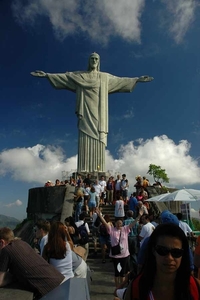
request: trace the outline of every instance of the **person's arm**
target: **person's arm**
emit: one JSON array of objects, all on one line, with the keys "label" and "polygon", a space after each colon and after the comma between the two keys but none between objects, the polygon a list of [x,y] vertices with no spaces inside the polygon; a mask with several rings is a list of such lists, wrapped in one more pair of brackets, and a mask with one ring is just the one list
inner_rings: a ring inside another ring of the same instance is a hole
[{"label": "person's arm", "polygon": [[127,285],[129,281],[129,273],[131,272],[127,273],[124,280],[114,291],[114,295],[117,296],[116,292],[118,289],[122,289],[127,286]]},{"label": "person's arm", "polygon": [[0,272],[0,287],[3,287],[9,284],[13,281],[13,277],[12,274],[11,274],[8,272]]},{"label": "person's arm", "polygon": [[100,210],[98,209],[100,208],[96,208],[96,212],[100,219],[103,224],[104,226],[105,224],[106,229],[108,229],[109,230],[111,226],[107,223],[101,214]]},{"label": "person's arm", "polygon": [[47,77],[47,74],[43,71],[35,70],[37,71],[33,72],[29,73],[33,76],[38,77],[43,77],[43,78]]},{"label": "person's arm", "polygon": [[140,212],[138,216],[132,223],[129,224],[129,228],[132,229],[132,228],[139,220],[141,216]]}]

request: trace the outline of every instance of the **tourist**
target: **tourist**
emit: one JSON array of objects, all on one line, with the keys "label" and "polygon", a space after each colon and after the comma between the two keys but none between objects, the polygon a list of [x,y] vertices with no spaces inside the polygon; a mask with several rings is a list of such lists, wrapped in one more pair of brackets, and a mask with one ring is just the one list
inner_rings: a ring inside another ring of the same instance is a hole
[{"label": "tourist", "polygon": [[140,248],[141,247],[145,239],[151,235],[155,228],[155,226],[151,223],[149,219],[149,215],[147,214],[143,214],[140,219],[141,223],[143,224],[142,229],[139,235],[140,244]]},{"label": "tourist", "polygon": [[3,287],[13,282],[17,283],[21,289],[27,290],[34,293],[35,298],[39,299],[41,297],[45,295],[58,286],[65,280],[65,277],[59,272],[51,265],[50,265],[39,255],[25,242],[19,239],[15,239],[13,231],[9,228],[5,227],[0,229],[0,287]]},{"label": "tourist", "polygon": [[99,207],[101,194],[101,185],[100,185],[98,180],[96,178],[95,183],[93,186],[95,188],[96,196],[96,206]]},{"label": "tourist", "polygon": [[76,204],[75,213],[75,221],[78,221],[79,219],[79,215],[81,214],[83,202],[83,194],[81,190],[79,190],[81,189],[77,190],[76,195],[74,195],[74,199]]},{"label": "tourist", "polygon": [[102,177],[101,175],[101,178],[99,182],[99,183],[101,187],[101,195],[100,204],[104,204],[106,200],[106,182],[103,175]]},{"label": "tourist", "polygon": [[117,201],[116,199],[115,206],[115,210],[114,215],[116,219],[119,218],[119,219],[123,219],[125,215],[124,208],[124,203],[123,198],[121,195],[120,197]]},{"label": "tourist", "polygon": [[129,185],[128,183],[128,179],[126,179],[126,174],[122,174],[121,187],[121,194],[123,199],[125,203],[126,204],[127,204],[128,198],[128,189]]},{"label": "tourist", "polygon": [[179,226],[184,232],[186,236],[194,237],[194,235],[191,228],[190,227],[187,223],[182,221],[183,217],[182,213],[177,213],[176,215],[179,221]]},{"label": "tourist", "polygon": [[68,216],[70,217],[65,218],[65,225],[66,225],[70,236],[74,245],[78,245],[79,243],[80,237],[78,229],[76,225],[72,216]]},{"label": "tourist", "polygon": [[48,235],[50,228],[50,222],[45,220],[38,220],[35,225],[35,231],[36,239],[40,240],[39,241],[40,253],[42,255],[44,247],[46,244],[48,239]]},{"label": "tourist", "polygon": [[[134,274],[137,274],[137,254],[138,250],[137,245],[137,239],[139,234],[139,230],[138,223],[136,223],[132,228],[128,236],[128,244],[130,255],[130,270],[134,272]],[[128,225],[134,222],[135,221],[133,217],[133,211],[129,210],[126,213],[127,218],[128,219],[124,220],[123,225]]]},{"label": "tourist", "polygon": [[107,201],[109,205],[112,205],[113,203],[114,187],[114,183],[112,175],[107,182],[106,187],[107,194],[106,198],[107,196]]},{"label": "tourist", "polygon": [[72,251],[70,245],[67,240],[66,228],[65,228],[64,224],[58,221],[52,224],[49,233],[48,237],[48,241],[44,248],[43,253],[43,258],[44,258],[60,272],[60,273],[64,275],[66,280],[70,278],[75,277],[74,276],[72,268]]},{"label": "tourist", "polygon": [[[81,244],[80,242],[81,246],[82,246],[86,249],[85,260],[86,262],[89,252],[89,245],[88,241],[90,233],[90,230],[88,225],[85,221],[86,214],[83,211],[79,216],[79,221],[75,223],[78,228],[79,232],[81,238],[83,239],[85,238],[86,243],[84,243],[84,240]],[[82,231],[84,236],[82,236],[81,237]],[[86,235],[87,233],[87,237]]]},{"label": "tourist", "polygon": [[116,201],[121,195],[121,181],[120,176],[118,173],[117,178],[115,181],[114,196],[114,200]]},{"label": "tourist", "polygon": [[139,276],[130,283],[125,295],[125,300],[138,299],[153,299],[160,300],[177,299],[186,300],[191,299],[198,300],[200,296],[199,291],[199,286],[200,282],[191,275],[190,266],[190,262],[189,247],[187,239],[183,231],[175,224],[170,223],[168,224],[162,224],[157,226],[149,239],[146,254],[145,264],[144,265]]},{"label": "tourist", "polygon": [[88,190],[89,196],[88,205],[90,213],[90,219],[92,222],[92,217],[94,213],[96,206],[97,206],[96,201],[96,195],[97,195],[94,187],[92,186],[90,190],[89,192]]},{"label": "tourist", "polygon": [[135,219],[137,212],[138,201],[136,197],[136,193],[135,192],[132,194],[131,195],[128,202],[129,208],[129,210],[133,211],[133,216]]},{"label": "tourist", "polygon": [[127,266],[129,254],[130,254],[128,248],[128,235],[133,226],[137,223],[140,217],[140,216],[132,223],[128,225],[124,226],[123,225],[123,221],[118,219],[115,223],[115,227],[110,226],[103,217],[103,215],[102,217],[98,208],[96,208],[96,211],[100,218],[102,223],[104,224],[107,230],[108,234],[110,234],[111,240],[111,247],[110,256],[113,260],[114,267],[115,273],[115,283],[116,287],[122,282],[123,282],[125,278],[125,274],[127,273]]},{"label": "tourist", "polygon": [[[99,227],[99,239],[101,247],[102,259],[102,263],[105,263],[106,261],[106,253],[107,249],[110,250],[111,241],[110,240],[110,236],[108,232],[107,231],[107,226],[106,228],[105,224],[101,223]],[[107,223],[109,225],[112,227],[113,225],[111,221],[110,220],[110,216],[105,214],[104,219]]]}]

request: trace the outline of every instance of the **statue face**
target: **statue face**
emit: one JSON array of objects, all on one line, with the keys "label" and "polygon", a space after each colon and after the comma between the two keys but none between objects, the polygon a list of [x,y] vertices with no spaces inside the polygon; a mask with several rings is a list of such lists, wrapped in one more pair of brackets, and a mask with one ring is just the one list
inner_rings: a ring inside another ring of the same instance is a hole
[{"label": "statue face", "polygon": [[97,70],[98,64],[99,66],[99,57],[95,55],[91,55],[93,56],[90,56],[89,65],[90,65],[90,69],[93,70]]}]

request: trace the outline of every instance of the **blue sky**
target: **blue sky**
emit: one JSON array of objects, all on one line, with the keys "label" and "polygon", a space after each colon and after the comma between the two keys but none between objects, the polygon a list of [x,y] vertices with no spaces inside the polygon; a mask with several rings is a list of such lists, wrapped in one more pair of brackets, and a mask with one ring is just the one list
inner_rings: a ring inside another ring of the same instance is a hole
[{"label": "blue sky", "polygon": [[[86,70],[88,57],[94,50],[101,56],[101,70],[122,77],[135,77],[143,75],[154,76],[154,82],[139,84],[131,94],[114,94],[109,96],[109,128],[108,145],[106,153],[106,166],[113,174],[117,172],[126,173],[132,190],[136,175],[146,175],[149,164],[153,163],[165,169],[170,179],[170,186],[180,188],[185,187],[200,188],[200,116],[200,9],[199,2],[194,0],[133,0],[104,0],[90,1],[72,0],[47,0],[14,0],[10,1],[2,0],[0,4],[0,31],[1,41],[0,70],[1,74],[0,89],[1,93],[0,128],[0,210],[2,214],[23,219],[26,215],[28,188],[42,186],[48,180],[62,179],[62,171],[69,171],[76,168],[77,154],[77,122],[75,113],[75,94],[65,90],[54,90],[46,79],[35,78],[30,75],[30,71],[41,70],[51,73],[62,73],[69,71]],[[200,202],[195,208],[200,207]]]}]

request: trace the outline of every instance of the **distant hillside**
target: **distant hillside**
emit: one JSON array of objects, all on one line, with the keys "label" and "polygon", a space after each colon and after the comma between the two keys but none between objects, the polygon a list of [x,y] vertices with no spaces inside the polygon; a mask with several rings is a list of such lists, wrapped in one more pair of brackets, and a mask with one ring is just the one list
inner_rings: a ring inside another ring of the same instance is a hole
[{"label": "distant hillside", "polygon": [[3,227],[8,227],[12,229],[13,229],[17,226],[16,225],[20,223],[20,222],[22,222],[17,219],[16,218],[3,215],[0,215],[0,228]]}]

